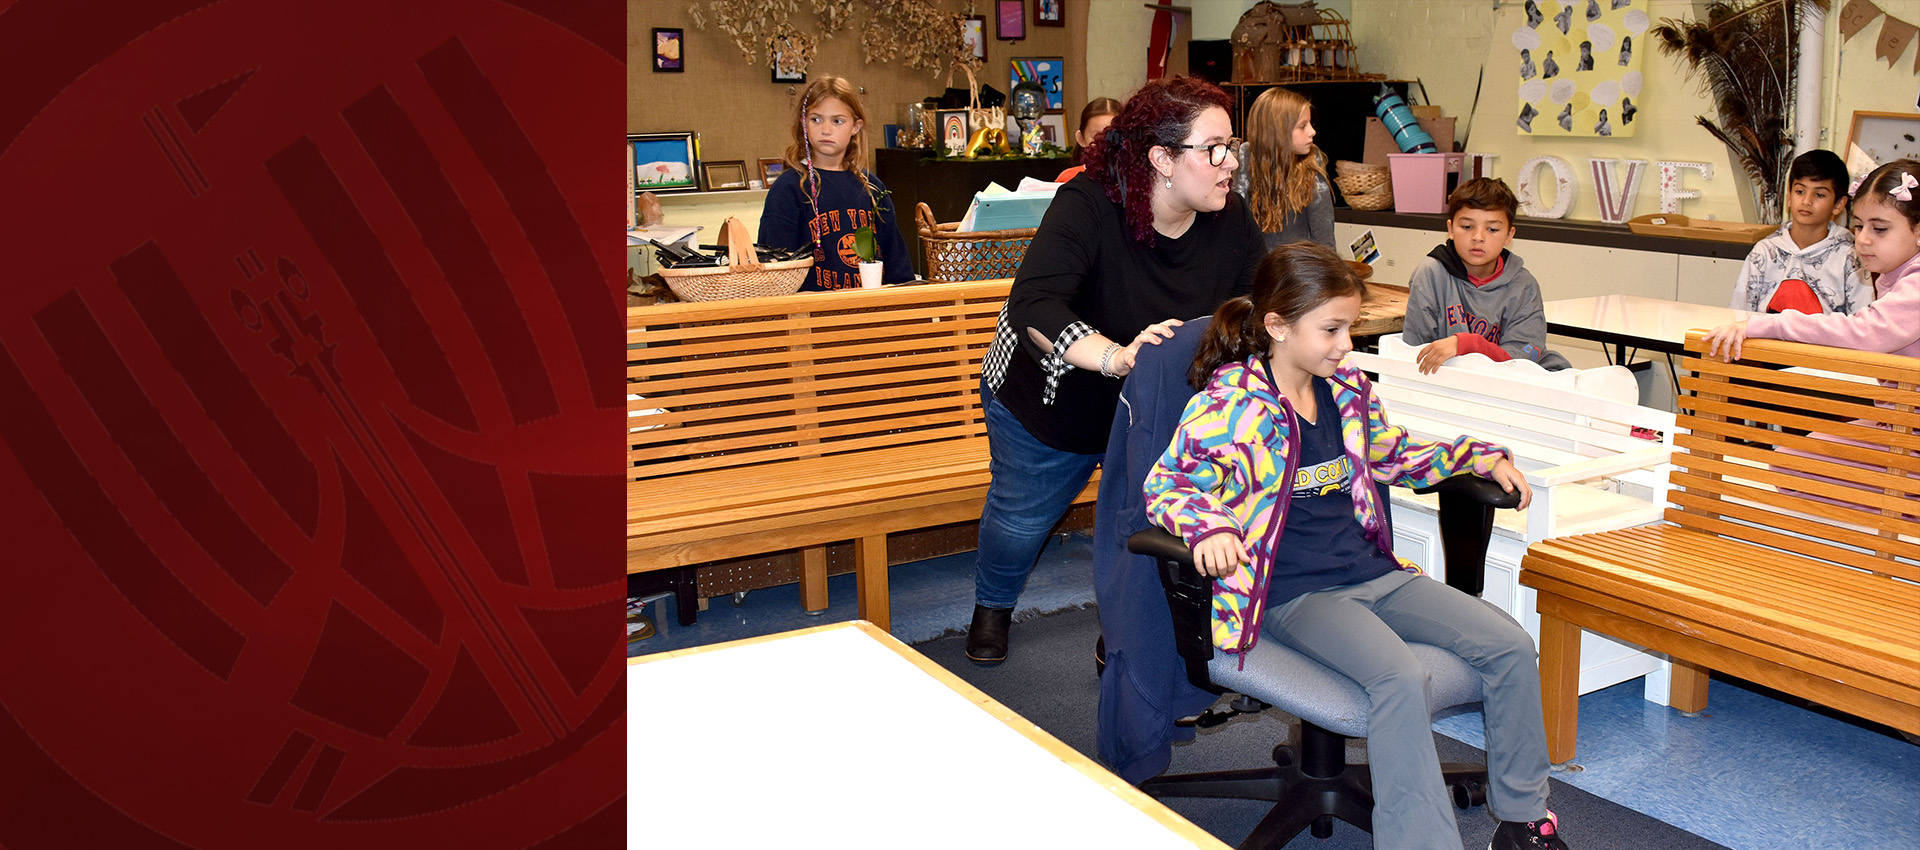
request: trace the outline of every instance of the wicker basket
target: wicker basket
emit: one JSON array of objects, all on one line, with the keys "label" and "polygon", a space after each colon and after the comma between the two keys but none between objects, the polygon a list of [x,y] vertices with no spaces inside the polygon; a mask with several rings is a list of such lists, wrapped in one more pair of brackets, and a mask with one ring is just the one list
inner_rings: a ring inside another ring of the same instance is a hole
[{"label": "wicker basket", "polygon": [[941,282],[1010,278],[1015,275],[1037,230],[1033,228],[993,231],[958,232],[956,224],[935,223],[931,208],[920,202],[915,210],[918,235],[926,251],[928,280]]},{"label": "wicker basket", "polygon": [[1346,203],[1351,209],[1373,211],[1384,209],[1393,204],[1393,197],[1390,191],[1345,196]]},{"label": "wicker basket", "polygon": [[729,266],[681,269],[661,268],[656,271],[681,301],[710,301],[795,294],[800,290],[813,263],[812,257],[799,260],[765,263],[758,262],[752,239],[744,224],[733,216],[725,220],[720,236],[720,244],[729,247]]},{"label": "wicker basket", "polygon": [[1388,173],[1391,169],[1386,165],[1374,164],[1352,161],[1341,160],[1335,162],[1335,172],[1337,176],[1349,176],[1373,173]]},{"label": "wicker basket", "polygon": [[1334,181],[1344,194],[1348,196],[1378,192],[1390,192],[1391,175],[1384,172],[1336,176]]}]

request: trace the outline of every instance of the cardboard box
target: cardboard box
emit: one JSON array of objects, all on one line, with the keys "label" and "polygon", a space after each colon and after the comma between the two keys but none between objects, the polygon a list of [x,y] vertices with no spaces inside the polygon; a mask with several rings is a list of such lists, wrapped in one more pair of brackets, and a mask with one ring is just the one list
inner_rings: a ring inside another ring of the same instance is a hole
[{"label": "cardboard box", "polygon": [[[1391,135],[1377,116],[1366,119],[1362,162],[1384,166],[1389,164],[1388,154],[1403,152],[1394,143]],[[1452,117],[1418,117],[1421,127],[1433,137],[1439,152],[1452,152],[1456,119]],[[1440,107],[1415,107],[1415,109],[1436,109]]]}]

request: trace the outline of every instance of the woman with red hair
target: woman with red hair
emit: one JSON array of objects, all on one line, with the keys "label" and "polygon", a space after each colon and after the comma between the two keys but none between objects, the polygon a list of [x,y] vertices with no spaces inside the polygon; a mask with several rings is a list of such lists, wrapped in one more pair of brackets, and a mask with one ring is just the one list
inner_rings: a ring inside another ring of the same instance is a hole
[{"label": "woman with red hair", "polygon": [[991,456],[991,483],[980,523],[975,608],[965,651],[975,663],[995,664],[1005,659],[1013,609],[1047,535],[1085,485],[1103,455],[1121,384],[1142,344],[1157,344],[1185,319],[1208,316],[1226,299],[1249,292],[1254,270],[1264,254],[1262,233],[1231,186],[1241,142],[1232,136],[1229,95],[1205,79],[1184,76],[1150,82],[1135,92],[1087,155],[1087,179],[1062,184],[1024,257],[983,366],[983,394]]}]

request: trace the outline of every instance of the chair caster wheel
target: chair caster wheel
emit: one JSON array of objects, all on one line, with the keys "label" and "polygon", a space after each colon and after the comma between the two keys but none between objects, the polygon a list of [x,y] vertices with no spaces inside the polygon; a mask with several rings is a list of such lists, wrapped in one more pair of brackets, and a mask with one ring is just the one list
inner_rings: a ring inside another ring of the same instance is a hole
[{"label": "chair caster wheel", "polygon": [[1464,810],[1485,804],[1487,789],[1485,784],[1474,782],[1453,783],[1450,787],[1452,794],[1453,801],[1457,808]]},{"label": "chair caster wheel", "polygon": [[1274,746],[1272,753],[1272,758],[1276,766],[1285,767],[1294,764],[1295,760],[1295,755],[1293,749],[1285,744]]}]

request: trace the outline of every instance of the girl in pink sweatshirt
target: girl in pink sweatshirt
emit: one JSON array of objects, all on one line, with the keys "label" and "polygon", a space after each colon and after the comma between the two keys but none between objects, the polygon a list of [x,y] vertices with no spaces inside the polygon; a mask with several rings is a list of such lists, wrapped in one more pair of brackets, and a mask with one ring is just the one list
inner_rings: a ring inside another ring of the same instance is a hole
[{"label": "girl in pink sweatshirt", "polygon": [[1861,226],[1854,245],[1864,271],[1876,274],[1875,299],[1864,311],[1851,315],[1836,313],[1812,315],[1795,312],[1762,315],[1716,328],[1708,334],[1709,356],[1725,353],[1728,360],[1740,359],[1742,341],[1749,337],[1782,339],[1866,351],[1920,357],[1920,161],[1905,159],[1881,165],[1853,188],[1853,212]]},{"label": "girl in pink sweatshirt", "polygon": [[[1905,159],[1881,165],[1853,187],[1853,212],[1860,226],[1854,245],[1864,271],[1876,274],[1875,300],[1858,314],[1828,313],[1813,315],[1792,311],[1758,316],[1716,328],[1708,334],[1709,356],[1725,353],[1729,361],[1740,359],[1742,341],[1749,337],[1780,339],[1920,358],[1920,161]],[[1875,490],[1863,484],[1775,466],[1776,471],[1846,487]],[[1884,450],[1886,443],[1872,444],[1832,434],[1812,432],[1812,439]],[[1869,506],[1804,493],[1820,501],[1871,511]],[[1836,457],[1825,459],[1874,471],[1884,468]],[[1782,446],[1781,453],[1809,457],[1820,457],[1807,451]],[[1887,429],[1884,423],[1856,419],[1852,424]]]}]

